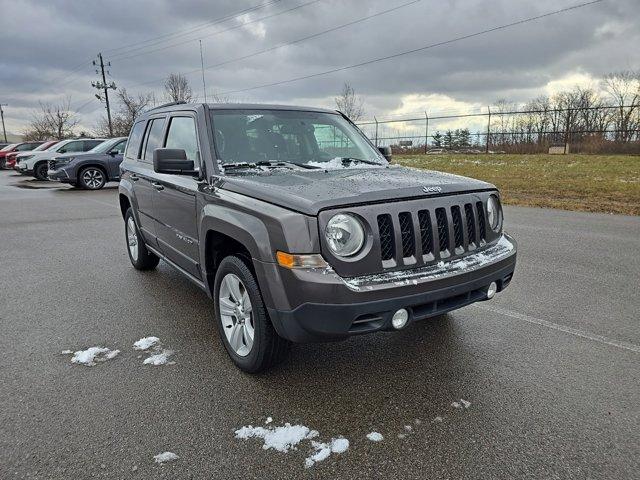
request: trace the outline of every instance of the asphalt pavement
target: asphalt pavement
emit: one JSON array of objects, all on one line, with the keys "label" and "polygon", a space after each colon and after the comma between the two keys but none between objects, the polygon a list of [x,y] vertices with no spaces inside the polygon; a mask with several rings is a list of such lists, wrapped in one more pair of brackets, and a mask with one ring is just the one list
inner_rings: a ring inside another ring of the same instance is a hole
[{"label": "asphalt pavement", "polygon": [[[517,272],[509,288],[492,300],[395,332],[355,337],[344,342],[295,346],[285,364],[259,377],[241,373],[229,361],[213,324],[213,305],[206,295],[163,262],[154,272],[137,272],[128,261],[115,184],[99,192],[78,191],[52,183],[40,183],[0,170],[0,479],[171,478],[235,478],[538,479],[637,479],[640,466],[640,218],[528,208],[506,208],[506,228],[520,242]],[[310,439],[287,453],[263,449],[261,438],[236,439],[234,431],[249,424],[273,428],[287,423],[317,429],[321,443],[342,436],[350,441],[349,448],[305,469],[305,459],[314,452]],[[131,347],[136,340],[151,335],[159,337],[164,347],[174,351],[174,365],[143,366],[145,356]],[[100,345],[121,351],[115,358],[91,367],[73,364],[63,350],[78,350]],[[161,466],[152,457],[166,451],[177,453],[179,459]],[[371,442],[365,435],[374,431],[383,434],[382,442]]]}]

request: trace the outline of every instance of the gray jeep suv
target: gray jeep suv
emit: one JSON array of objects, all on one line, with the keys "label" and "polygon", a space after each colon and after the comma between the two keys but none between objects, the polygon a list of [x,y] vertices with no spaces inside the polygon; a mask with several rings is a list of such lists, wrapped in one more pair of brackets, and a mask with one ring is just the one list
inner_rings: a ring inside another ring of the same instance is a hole
[{"label": "gray jeep suv", "polygon": [[464,177],[391,165],[389,148],[376,149],[354,124],[340,112],[313,108],[235,104],[169,104],[144,113],[133,126],[122,163],[119,196],[130,260],[137,270],[153,269],[161,258],[189,278],[214,300],[215,320],[223,344],[236,365],[248,372],[260,371],[281,359],[291,342],[336,340],[363,333],[404,328],[411,322],[435,316],[494,296],[510,283],[515,268],[516,242],[503,231],[503,216],[498,192],[493,185]]}]

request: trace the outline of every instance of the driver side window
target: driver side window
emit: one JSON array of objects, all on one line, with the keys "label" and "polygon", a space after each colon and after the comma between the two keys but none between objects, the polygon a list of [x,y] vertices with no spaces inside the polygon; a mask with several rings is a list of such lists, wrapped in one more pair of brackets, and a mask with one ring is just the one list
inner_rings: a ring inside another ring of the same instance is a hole
[{"label": "driver side window", "polygon": [[198,170],[199,164],[199,151],[195,120],[191,117],[171,117],[165,144],[165,148],[181,149],[185,151],[188,160],[194,160],[194,168]]}]

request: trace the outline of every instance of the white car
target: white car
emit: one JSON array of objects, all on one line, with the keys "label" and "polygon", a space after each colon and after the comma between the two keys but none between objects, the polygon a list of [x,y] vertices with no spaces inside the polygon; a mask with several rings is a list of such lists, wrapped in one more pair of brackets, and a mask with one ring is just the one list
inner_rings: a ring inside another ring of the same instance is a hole
[{"label": "white car", "polygon": [[82,139],[71,139],[61,141],[45,151],[35,152],[25,152],[26,154],[17,156],[15,169],[23,175],[32,175],[39,180],[47,180],[48,161],[61,154],[68,153],[85,153],[105,141],[107,139],[90,139],[84,138]]}]

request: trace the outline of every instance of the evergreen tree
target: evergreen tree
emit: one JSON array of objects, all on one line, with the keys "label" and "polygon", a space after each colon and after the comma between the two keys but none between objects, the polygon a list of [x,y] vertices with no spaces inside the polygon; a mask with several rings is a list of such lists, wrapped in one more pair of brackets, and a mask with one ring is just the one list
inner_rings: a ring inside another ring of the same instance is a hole
[{"label": "evergreen tree", "polygon": [[442,134],[438,131],[436,131],[436,132],[433,136],[432,144],[434,147],[441,148],[442,146],[442,138],[443,138]]}]

